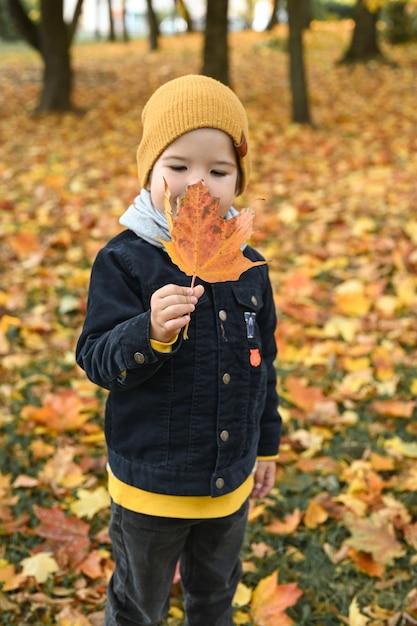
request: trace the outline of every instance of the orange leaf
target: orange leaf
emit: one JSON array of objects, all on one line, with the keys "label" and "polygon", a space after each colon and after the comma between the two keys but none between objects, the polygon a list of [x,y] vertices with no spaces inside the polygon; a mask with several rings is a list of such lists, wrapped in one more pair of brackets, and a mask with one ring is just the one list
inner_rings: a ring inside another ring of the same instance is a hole
[{"label": "orange leaf", "polygon": [[352,548],[350,548],[348,554],[350,558],[356,565],[359,570],[367,574],[368,576],[378,578],[382,578],[386,568],[387,567],[383,564],[375,562],[370,554],[363,552],[359,552]]},{"label": "orange leaf", "polygon": [[290,376],[285,380],[286,387],[291,397],[291,401],[298,407],[308,412],[312,411],[314,407],[317,403],[326,401],[322,390],[322,388],[309,386],[294,376]]},{"label": "orange leaf", "polygon": [[87,556],[78,567],[77,570],[84,573],[87,576],[92,579],[97,579],[103,576],[103,566],[102,568],[103,555],[102,551],[94,550],[87,555]]},{"label": "orange leaf", "polygon": [[296,583],[291,583],[280,585],[277,584],[277,572],[275,571],[269,576],[263,579],[259,582],[252,595],[251,610],[253,621],[259,626],[275,626],[278,624],[281,626],[291,626],[294,622],[285,612],[286,609],[294,605],[302,594]]},{"label": "orange leaf", "polygon": [[265,264],[265,261],[252,262],[243,255],[241,246],[247,242],[253,231],[252,226],[254,211],[250,208],[244,209],[236,216],[226,220],[218,214],[219,199],[210,195],[206,186],[201,182],[188,186],[185,195],[178,202],[176,218],[173,218],[169,199],[170,193],[166,185],[165,200],[165,211],[172,242],[162,241],[172,261],[187,275],[196,276],[207,282],[221,282],[233,280],[237,280],[243,272],[255,266]]},{"label": "orange leaf", "polygon": [[310,501],[305,514],[304,518],[304,522],[305,526],[311,529],[318,528],[316,527],[325,522],[328,518],[328,513],[321,505],[314,501]]},{"label": "orange leaf", "polygon": [[74,566],[85,558],[90,545],[89,533],[89,525],[83,521],[74,516],[68,516],[57,506],[50,508],[46,508],[34,505],[34,512],[41,522],[34,530],[35,534],[48,540],[52,545],[54,552],[58,552],[65,553],[65,557],[70,565]]},{"label": "orange leaf", "polygon": [[372,403],[371,408],[378,413],[384,416],[397,418],[408,418],[412,417],[413,412],[417,402],[413,401],[387,400],[377,400]]},{"label": "orange leaf", "polygon": [[265,526],[265,530],[272,533],[279,534],[289,534],[295,531],[299,525],[301,521],[302,515],[299,509],[295,509],[292,513],[286,515],[283,521],[279,520],[276,520],[269,525]]},{"label": "orange leaf", "polygon": [[23,407],[21,415],[25,419],[33,420],[36,424],[47,427],[50,430],[61,432],[72,430],[77,430],[83,426],[87,420],[91,418],[93,410],[97,408],[97,401],[93,398],[82,398],[74,391],[70,389],[63,389],[55,394],[47,394],[41,407],[30,405]]}]

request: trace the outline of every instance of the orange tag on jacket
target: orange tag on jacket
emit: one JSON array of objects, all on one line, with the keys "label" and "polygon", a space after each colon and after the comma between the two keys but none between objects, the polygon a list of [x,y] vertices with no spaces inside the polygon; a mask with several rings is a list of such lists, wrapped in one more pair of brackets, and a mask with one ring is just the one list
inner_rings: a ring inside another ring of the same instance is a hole
[{"label": "orange tag on jacket", "polygon": [[261,363],[261,356],[260,352],[258,348],[254,349],[250,349],[250,364],[254,367],[258,367]]}]

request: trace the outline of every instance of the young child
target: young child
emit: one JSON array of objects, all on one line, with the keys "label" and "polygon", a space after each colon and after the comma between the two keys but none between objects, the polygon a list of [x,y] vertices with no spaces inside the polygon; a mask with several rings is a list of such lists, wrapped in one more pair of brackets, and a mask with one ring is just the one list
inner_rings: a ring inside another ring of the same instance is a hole
[{"label": "young child", "polygon": [[[247,116],[241,103],[231,89],[206,76],[187,75],[166,83],[153,94],[142,112],[143,134],[136,154],[142,192],[119,220],[127,229],[108,243],[97,255],[92,271],[86,319],[77,347],[77,361],[92,381],[110,391],[106,405],[105,430],[108,452],[109,489],[112,501],[111,536],[115,566],[108,590],[105,625],[157,625],[168,612],[171,583],[179,560],[187,626],[232,626],[232,600],[241,575],[240,553],[246,526],[249,496],[262,499],[273,487],[281,427],[274,369],[276,316],[267,265],[256,266],[243,273],[238,281],[210,284],[197,280],[193,289],[189,278],[174,265],[159,240],[170,240],[163,207],[164,179],[170,189],[173,213],[187,186],[203,180],[211,195],[220,198],[219,212],[226,220],[237,213],[230,204],[245,188],[250,169]],[[262,260],[261,255],[248,245],[243,252],[252,261]],[[189,322],[188,339],[184,340],[182,330]]]}]

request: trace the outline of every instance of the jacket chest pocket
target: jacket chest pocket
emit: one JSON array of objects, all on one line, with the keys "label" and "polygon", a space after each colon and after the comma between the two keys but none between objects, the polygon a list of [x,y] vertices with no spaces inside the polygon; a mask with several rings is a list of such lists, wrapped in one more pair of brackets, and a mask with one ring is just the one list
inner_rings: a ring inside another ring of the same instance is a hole
[{"label": "jacket chest pocket", "polygon": [[232,291],[235,301],[238,329],[239,341],[245,338],[250,345],[258,345],[260,341],[260,337],[258,325],[258,317],[263,305],[263,299],[261,290],[255,286],[251,289],[250,286],[232,285]]}]

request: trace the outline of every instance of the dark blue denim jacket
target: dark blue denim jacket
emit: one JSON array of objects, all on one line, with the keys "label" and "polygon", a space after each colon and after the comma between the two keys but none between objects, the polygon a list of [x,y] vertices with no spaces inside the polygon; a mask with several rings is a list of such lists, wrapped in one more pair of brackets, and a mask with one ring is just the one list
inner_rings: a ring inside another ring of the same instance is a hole
[{"label": "dark blue denim jacket", "polygon": [[[105,430],[110,466],[115,476],[123,482],[151,492],[176,495],[217,496],[231,492],[244,482],[253,470],[257,456],[275,455],[278,450],[281,427],[276,388],[274,331],[276,324],[275,308],[266,265],[254,267],[243,273],[238,281],[204,285],[205,291],[191,316],[187,341],[180,335],[169,354],[152,350],[149,337],[150,299],[155,290],[169,283],[190,286],[190,279],[173,264],[165,251],[142,240],[130,231],[124,231],[107,244],[99,253],[92,270],[86,318],[77,347],[77,362],[95,384],[110,390],[106,405]],[[244,254],[253,261],[263,259],[256,251],[248,246]]]}]

